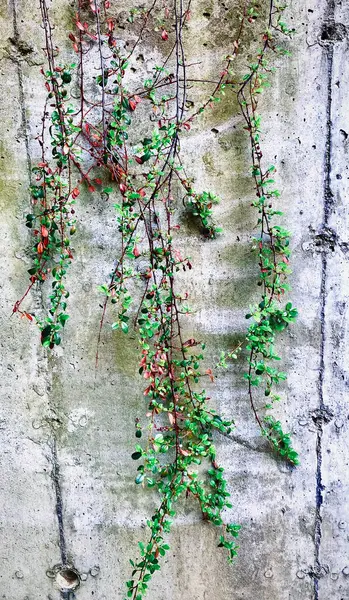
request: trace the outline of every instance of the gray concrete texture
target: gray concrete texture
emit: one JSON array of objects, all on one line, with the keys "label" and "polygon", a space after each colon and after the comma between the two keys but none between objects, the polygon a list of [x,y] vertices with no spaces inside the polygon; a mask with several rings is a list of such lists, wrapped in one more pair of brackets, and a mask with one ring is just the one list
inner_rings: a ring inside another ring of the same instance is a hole
[{"label": "gray concrete texture", "polygon": [[[290,374],[283,390],[284,401],[275,411],[292,434],[302,464],[292,471],[270,454],[251,415],[240,361],[220,375],[210,392],[219,412],[236,420],[237,429],[230,438],[217,438],[218,455],[226,470],[233,506],[226,519],[242,524],[239,555],[234,567],[227,565],[224,553],[216,549],[218,532],[202,521],[194,503],[182,503],[170,539],[171,550],[150,588],[148,600],[349,600],[349,453],[347,444],[349,409],[349,252],[348,165],[349,143],[349,4],[344,0],[290,0],[287,19],[298,31],[289,45],[293,55],[281,63],[262,105],[265,156],[276,165],[285,225],[293,230],[293,289],[290,298],[300,312],[298,323],[282,336],[278,346]],[[115,209],[101,198],[85,195],[78,204],[78,233],[74,242],[76,256],[70,276],[70,318],[61,347],[49,355],[42,349],[35,329],[10,313],[13,305],[23,292],[30,263],[30,239],[22,217],[29,209],[28,168],[40,155],[36,137],[45,95],[39,70],[44,61],[38,1],[0,0],[1,133],[1,319],[0,492],[0,598],[6,600],[58,600],[61,596],[55,580],[55,568],[65,560],[81,573],[81,587],[68,600],[122,600],[130,571],[128,559],[137,556],[137,541],[145,537],[145,523],[157,502],[152,493],[134,485],[135,465],[130,457],[134,444],[134,420],[145,412],[142,384],[137,373],[136,336],[131,333],[128,340],[104,327],[98,372],[95,378],[94,361],[100,314],[97,285],[105,282],[114,258]],[[196,279],[186,281],[196,311],[186,326],[208,345],[207,367],[216,362],[220,350],[230,348],[243,336],[247,306],[257,298],[257,269],[250,247],[255,219],[252,207],[248,144],[239,115],[228,99],[204,116],[187,136],[183,152],[200,187],[213,190],[223,198],[215,214],[225,231],[216,241],[203,241],[184,227],[181,242],[192,257]],[[187,48],[188,60],[202,60],[196,71],[210,78],[229,48],[238,4],[231,1],[193,0],[190,44]],[[55,38],[65,53],[70,50],[66,40],[74,10],[74,1],[53,0],[49,3],[56,26]],[[30,310],[42,310],[42,296],[36,291],[27,302]],[[157,50],[145,46],[142,51],[146,61],[154,58]]]}]

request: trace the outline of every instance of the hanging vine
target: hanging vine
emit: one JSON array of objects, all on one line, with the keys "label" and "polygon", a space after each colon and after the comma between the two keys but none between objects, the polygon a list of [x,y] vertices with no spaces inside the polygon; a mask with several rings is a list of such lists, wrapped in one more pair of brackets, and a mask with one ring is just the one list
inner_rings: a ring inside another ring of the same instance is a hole
[{"label": "hanging vine", "polygon": [[[267,27],[262,35],[262,47],[259,51],[255,62],[249,65],[249,72],[244,76],[237,95],[240,108],[246,124],[245,128],[249,136],[252,161],[251,171],[256,193],[256,198],[251,205],[257,208],[259,233],[255,239],[260,271],[260,279],[259,284],[262,288],[262,298],[258,305],[252,307],[246,317],[254,321],[249,327],[247,336],[249,356],[248,361],[248,371],[245,375],[248,382],[248,391],[252,409],[263,435],[268,439],[274,450],[293,464],[298,464],[298,456],[292,445],[290,435],[283,432],[281,423],[269,414],[259,414],[272,408],[273,403],[280,400],[280,396],[274,392],[274,386],[287,378],[286,374],[270,365],[281,358],[274,351],[275,336],[296,319],[297,311],[289,301],[282,307],[283,295],[290,289],[287,279],[291,271],[289,264],[290,252],[289,244],[290,238],[289,232],[279,225],[274,224],[274,216],[282,216],[282,212],[273,207],[273,201],[280,196],[279,190],[275,188],[274,165],[264,168],[262,162],[263,153],[261,147],[261,118],[257,111],[259,96],[269,85],[269,76],[274,70],[269,64],[267,55],[270,51],[277,56],[283,56],[289,53],[277,45],[274,36],[276,31],[288,36],[294,32],[281,19],[286,6],[270,1],[267,17]],[[267,402],[261,410],[256,406],[254,388],[263,387]],[[256,20],[260,16],[256,6],[251,17]]]},{"label": "hanging vine", "polygon": [[[60,332],[69,317],[66,311],[69,292],[65,286],[66,275],[73,256],[70,239],[75,230],[74,201],[79,192],[77,188],[72,189],[72,165],[79,163],[72,147],[74,136],[80,130],[74,123],[74,110],[72,106],[67,105],[68,89],[72,78],[71,72],[75,65],[56,66],[51,26],[45,1],[40,3],[41,13],[45,36],[45,42],[48,70],[41,70],[45,83],[47,95],[42,122],[42,130],[38,139],[41,149],[41,160],[33,170],[35,177],[35,184],[31,186],[32,212],[26,215],[26,224],[28,228],[33,229],[32,266],[29,270],[30,283],[22,298],[16,302],[13,311],[18,312],[30,321],[35,320],[41,331],[41,340],[43,345],[52,348],[61,342]],[[23,301],[36,282],[42,284],[48,277],[52,278],[52,290],[49,296],[48,315],[43,319],[20,308]],[[51,150],[49,160],[47,157],[46,136],[48,128]],[[50,117],[50,124],[46,123]]]},{"label": "hanging vine", "polygon": [[[180,226],[176,221],[178,198],[195,218],[203,238],[212,239],[220,233],[213,216],[213,207],[220,199],[211,191],[197,191],[181,157],[181,139],[200,115],[220,100],[228,87],[236,93],[249,137],[253,165],[252,172],[257,198],[253,203],[258,211],[260,232],[256,240],[262,290],[261,303],[249,311],[255,322],[248,329],[248,392],[253,412],[264,434],[277,452],[295,465],[298,460],[288,434],[284,434],[280,423],[265,413],[278,398],[272,387],[286,376],[269,365],[278,358],[273,349],[275,335],[296,318],[296,311],[289,302],[282,308],[280,302],[288,287],[286,278],[289,273],[289,234],[272,222],[273,217],[282,214],[270,204],[279,194],[271,177],[274,166],[263,170],[260,143],[260,118],[257,113],[258,95],[267,86],[268,65],[265,53],[283,54],[274,39],[275,32],[292,33],[280,19],[285,6],[270,1],[266,27],[261,25],[263,47],[247,75],[240,79],[235,72],[235,63],[246,27],[260,27],[264,14],[259,2],[244,0],[235,39],[220,76],[213,82],[192,78],[185,58],[184,37],[191,13],[191,0],[175,0],[170,8],[154,0],[148,9],[133,9],[129,14],[129,22],[135,29],[135,40],[129,49],[117,34],[118,23],[109,0],[78,0],[74,28],[69,34],[77,64],[57,65],[46,0],[40,0],[46,43],[48,70],[42,72],[47,93],[40,138],[41,160],[35,169],[36,184],[31,187],[32,211],[26,218],[27,226],[33,230],[33,265],[29,271],[30,284],[13,309],[39,326],[42,345],[52,348],[61,342],[61,331],[68,319],[66,277],[73,255],[70,239],[77,225],[74,205],[82,187],[87,185],[89,192],[102,191],[109,197],[117,193],[115,206],[120,249],[107,282],[98,288],[104,297],[98,340],[99,345],[108,306],[113,308],[113,328],[127,334],[131,324],[137,330],[139,344],[139,372],[145,382],[144,394],[150,421],[145,444],[141,443],[144,433],[137,418],[135,434],[138,442],[131,457],[139,463],[135,484],[157,489],[159,506],[148,521],[149,537],[147,544],[139,543],[140,558],[131,561],[132,574],[127,584],[127,597],[138,600],[144,596],[153,573],[161,568],[159,561],[169,548],[164,536],[170,531],[178,500],[184,496],[197,500],[204,519],[221,528],[219,545],[227,550],[230,562],[235,558],[239,525],[224,523],[223,510],[231,507],[223,468],[218,464],[213,438],[216,431],[229,435],[234,425],[232,420],[225,420],[212,409],[203,381],[214,379],[211,369],[203,367],[205,346],[195,338],[186,339],[182,316],[190,313],[187,294],[180,290],[180,273],[193,268],[190,258],[176,248],[175,239]],[[132,68],[137,47],[153,32],[168,51],[165,59],[142,84],[132,85]],[[33,285],[43,286],[51,281],[46,317],[40,318],[21,307]],[[212,83],[213,90],[191,115],[186,107],[187,85]],[[158,124],[144,137],[139,135],[139,124],[147,113]],[[262,410],[257,407],[253,392],[263,381],[268,403]],[[98,73],[93,82],[87,80],[88,64],[98,65]],[[74,81],[78,81],[79,103],[73,100],[70,91]],[[221,357],[221,365],[237,354],[233,351]]]}]

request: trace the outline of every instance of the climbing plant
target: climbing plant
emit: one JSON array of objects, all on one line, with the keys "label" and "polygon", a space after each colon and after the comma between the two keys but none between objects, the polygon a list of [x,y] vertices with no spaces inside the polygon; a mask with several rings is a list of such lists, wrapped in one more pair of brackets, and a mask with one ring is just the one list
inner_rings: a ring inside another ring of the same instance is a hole
[{"label": "climbing plant", "polygon": [[[74,256],[70,239],[82,218],[75,215],[75,202],[84,186],[92,193],[101,191],[114,201],[119,249],[108,281],[98,287],[104,297],[98,340],[99,344],[109,305],[113,315],[112,329],[127,334],[132,327],[138,332],[139,374],[144,380],[149,427],[143,429],[137,417],[135,430],[136,444],[132,458],[139,463],[135,483],[158,491],[159,506],[148,520],[149,542],[139,542],[139,557],[131,561],[132,573],[127,585],[127,598],[139,600],[146,594],[148,583],[169,548],[165,536],[170,531],[179,498],[192,497],[197,501],[204,519],[221,528],[219,546],[226,548],[230,562],[235,558],[239,525],[224,523],[223,510],[231,507],[224,470],[218,463],[213,439],[216,431],[229,436],[235,423],[222,417],[212,407],[203,382],[215,380],[211,369],[203,367],[205,346],[194,337],[186,339],[182,316],[191,313],[188,295],[181,290],[181,272],[194,270],[190,257],[176,247],[179,202],[184,203],[184,212],[193,216],[202,238],[213,239],[222,232],[215,222],[213,211],[219,199],[212,190],[197,190],[182,157],[181,142],[196,120],[223,98],[227,90],[236,94],[249,140],[256,197],[252,204],[258,212],[258,232],[254,243],[260,271],[261,300],[246,316],[254,320],[247,333],[248,370],[245,375],[252,410],[262,431],[276,452],[293,464],[299,462],[288,435],[268,411],[279,397],[273,387],[287,376],[272,365],[279,359],[274,350],[275,335],[295,320],[297,313],[290,302],[283,304],[290,267],[289,233],[273,221],[282,214],[271,204],[279,195],[272,177],[276,167],[262,165],[258,100],[273,70],[267,61],[267,53],[279,56],[287,53],[277,45],[276,37],[292,33],[281,19],[285,6],[272,0],[268,3],[245,0],[237,18],[238,28],[232,37],[231,52],[215,82],[191,78],[185,55],[185,38],[189,30],[192,0],[175,0],[170,6],[154,0],[148,8],[133,8],[128,15],[128,26],[134,29],[134,41],[125,43],[110,0],[77,0],[76,13],[70,37],[75,61],[59,64],[46,0],[40,0],[48,69],[42,71],[47,94],[40,137],[41,160],[33,170],[35,182],[30,188],[32,207],[25,224],[33,231],[32,255],[29,286],[13,310],[38,325],[43,346],[51,349],[60,344],[62,331],[68,319],[67,274]],[[155,41],[164,47],[166,58],[146,75],[142,84],[131,75],[138,46]],[[252,29],[255,44],[261,45],[245,76],[240,76],[236,64],[246,29]],[[45,317],[39,317],[22,306],[33,286],[50,287]],[[187,106],[187,85],[213,84],[210,93],[192,113]],[[260,408],[253,389],[263,387],[267,402]],[[220,366],[228,367],[227,359],[236,357],[241,345],[221,357]],[[146,131],[143,125],[150,114],[154,126]],[[72,86],[79,91],[79,100],[73,99]]]}]

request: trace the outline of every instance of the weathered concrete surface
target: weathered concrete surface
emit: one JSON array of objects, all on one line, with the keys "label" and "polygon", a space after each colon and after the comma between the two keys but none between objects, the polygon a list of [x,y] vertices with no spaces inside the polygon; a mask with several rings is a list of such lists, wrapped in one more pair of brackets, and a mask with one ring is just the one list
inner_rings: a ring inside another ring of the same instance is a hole
[{"label": "weathered concrete surface", "polygon": [[[160,574],[154,577],[148,599],[235,600],[349,600],[349,452],[347,447],[349,379],[348,366],[349,191],[347,98],[349,93],[348,35],[337,35],[339,23],[349,28],[349,9],[345,2],[292,0],[288,16],[298,31],[291,45],[292,57],[284,62],[276,74],[273,93],[263,107],[267,158],[277,164],[285,221],[293,230],[293,301],[301,313],[297,324],[284,336],[282,350],[289,374],[279,415],[292,432],[302,465],[291,471],[275,460],[261,440],[248,406],[240,362],[220,376],[211,394],[221,412],[236,419],[237,429],[232,439],[217,439],[219,455],[226,468],[234,506],[227,517],[242,524],[239,558],[232,569],[216,548],[217,532],[202,522],[194,504],[181,507],[171,539],[171,552]],[[52,579],[54,566],[69,561],[83,576],[76,600],[123,599],[125,581],[129,573],[128,559],[137,553],[137,540],[144,536],[144,524],[154,505],[152,495],[134,485],[134,465],[130,457],[134,442],[134,419],[144,414],[144,403],[133,350],[136,340],[121,338],[104,328],[99,369],[95,378],[94,359],[100,312],[96,283],[103,283],[113,261],[114,210],[102,199],[85,197],[77,209],[85,226],[76,238],[76,259],[72,269],[71,317],[62,350],[47,358],[30,326],[9,315],[26,282],[29,240],[22,216],[28,211],[29,162],[39,156],[35,138],[44,100],[39,65],[44,62],[38,7],[28,0],[1,0],[1,178],[0,182],[2,278],[0,451],[1,504],[0,597],[7,600],[58,600],[60,595]],[[243,332],[246,309],[256,291],[256,268],[249,249],[255,218],[250,206],[252,190],[248,174],[249,157],[240,120],[226,101],[205,117],[187,138],[186,148],[194,160],[188,162],[202,188],[210,187],[223,198],[216,217],[224,225],[224,233],[216,242],[202,242],[188,231],[182,242],[190,251],[197,275],[194,283],[186,282],[197,311],[191,327],[207,344],[212,365],[221,349],[229,348]],[[187,58],[204,55],[200,71],[212,76],[218,60],[227,53],[235,3],[193,2],[192,41]],[[57,38],[63,46],[74,3],[53,0]],[[41,297],[32,297],[32,308],[41,309]],[[27,45],[28,52],[12,41],[15,37]]]}]

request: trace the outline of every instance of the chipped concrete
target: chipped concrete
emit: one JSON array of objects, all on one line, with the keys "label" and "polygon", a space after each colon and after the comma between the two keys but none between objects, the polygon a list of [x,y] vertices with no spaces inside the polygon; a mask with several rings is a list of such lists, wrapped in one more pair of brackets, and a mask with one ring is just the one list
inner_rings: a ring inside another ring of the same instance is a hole
[{"label": "chipped concrete", "polygon": [[[239,556],[233,569],[216,548],[218,532],[202,522],[194,504],[181,504],[171,538],[171,555],[152,584],[148,599],[237,600],[349,600],[349,453],[346,442],[349,428],[349,252],[349,138],[347,100],[349,92],[349,3],[338,0],[292,0],[287,19],[296,29],[291,58],[283,62],[275,76],[273,92],[263,106],[266,156],[277,166],[286,224],[293,229],[293,301],[301,313],[297,324],[283,336],[281,349],[290,376],[283,390],[284,400],[277,412],[293,435],[302,464],[292,471],[269,454],[250,414],[240,361],[222,374],[209,392],[221,413],[236,420],[237,428],[232,436],[217,439],[218,453],[225,466],[234,507],[226,517],[242,524]],[[111,202],[86,195],[76,207],[83,224],[76,240],[76,260],[72,270],[71,317],[62,348],[47,358],[30,326],[10,315],[13,304],[21,294],[27,274],[29,239],[23,220],[29,201],[27,191],[31,166],[40,152],[35,142],[44,101],[39,65],[44,64],[38,6],[28,0],[0,0],[0,66],[2,79],[0,164],[1,248],[1,375],[0,444],[1,502],[0,597],[5,600],[111,600],[124,598],[124,582],[129,574],[129,558],[134,557],[155,500],[151,493],[134,486],[134,465],[130,457],[134,443],[134,419],[144,415],[144,403],[134,355],[137,340],[103,330],[98,373],[93,370],[100,315],[96,284],[104,282],[113,260],[114,213]],[[191,327],[208,346],[207,361],[214,365],[221,349],[230,349],[243,334],[247,306],[256,293],[256,266],[249,249],[255,218],[250,206],[252,190],[248,172],[249,158],[241,122],[228,98],[189,132],[185,144],[197,182],[221,195],[223,201],[215,213],[225,232],[217,241],[201,241],[184,222],[182,244],[189,248],[197,279],[186,282],[196,310]],[[227,53],[236,6],[232,0],[212,2],[196,0],[192,6],[190,57],[202,56],[202,63],[192,71],[214,77],[217,61]],[[74,8],[68,0],[52,0],[57,36],[62,49]],[[30,300],[32,310],[42,310],[42,298],[37,291]],[[140,66],[152,63],[146,47],[138,55]],[[118,15],[121,31],[128,31],[124,9]],[[199,101],[193,92],[190,103]],[[84,313],[80,311],[82,292]]]}]

